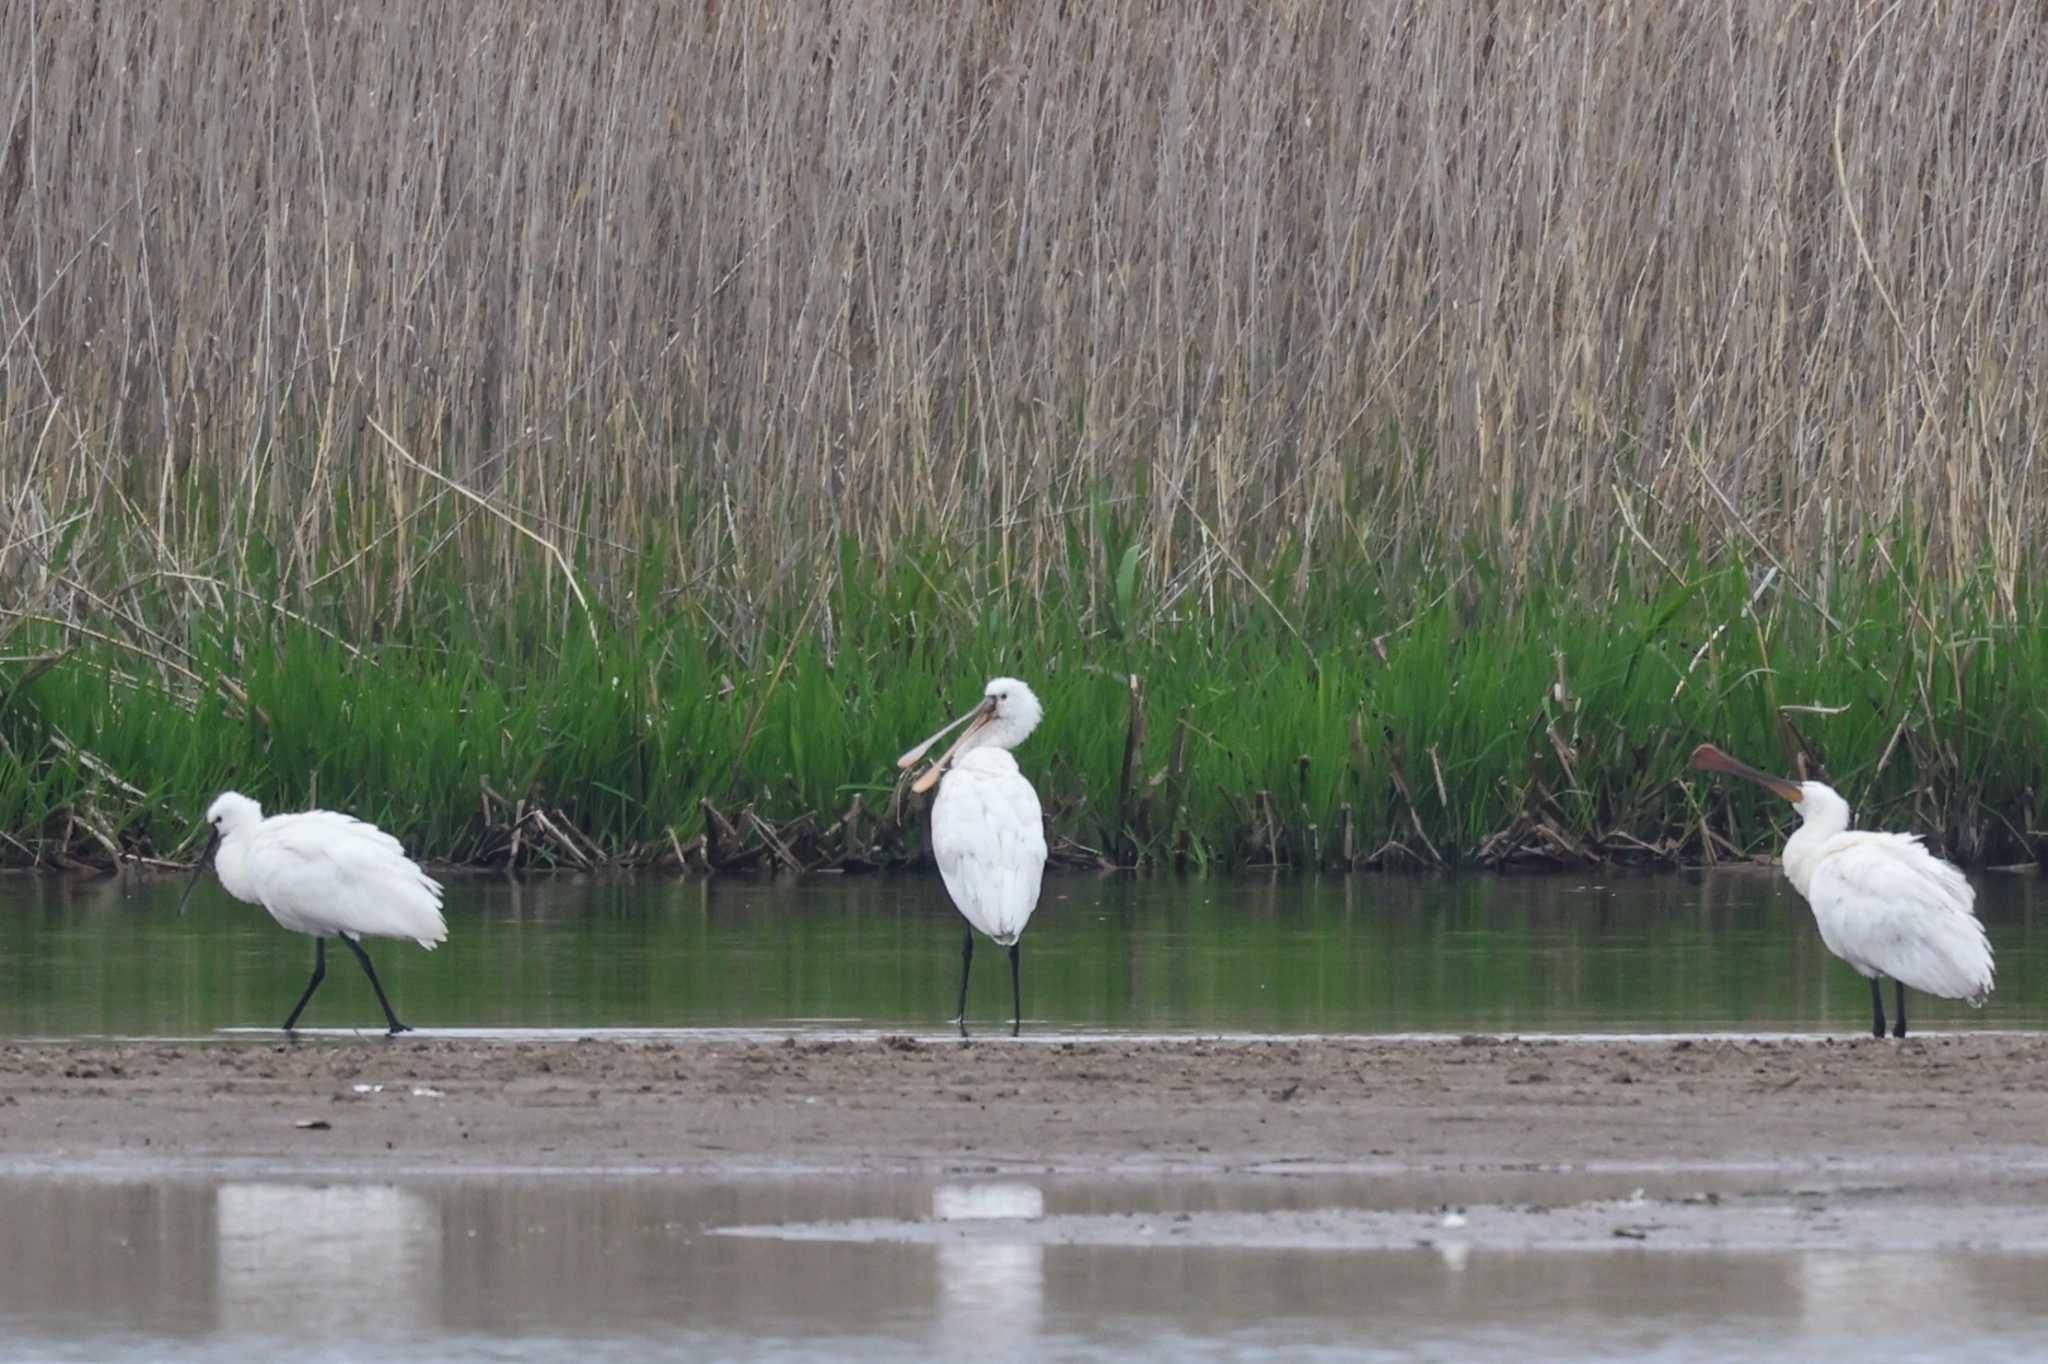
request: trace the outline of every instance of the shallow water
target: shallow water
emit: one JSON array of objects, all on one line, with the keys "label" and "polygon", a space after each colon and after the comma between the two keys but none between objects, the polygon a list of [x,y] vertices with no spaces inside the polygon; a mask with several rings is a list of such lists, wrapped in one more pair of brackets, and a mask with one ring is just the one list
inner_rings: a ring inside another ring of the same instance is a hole
[{"label": "shallow water", "polygon": [[[890,1360],[924,1358],[1803,1361],[2048,1357],[2048,1259],[1995,1253],[1674,1249],[1617,1242],[1598,1250],[1496,1249],[1441,1228],[1441,1205],[1520,1205],[1716,1193],[1732,1202],[1769,1193],[1770,1172],[1528,1173],[1200,1178],[702,1179],[506,1175],[335,1181],[282,1172],[224,1179],[218,1169],[186,1179],[0,1178],[0,1358],[87,1360]],[[1806,909],[1775,876],[1733,873],[1605,878],[1054,879],[1025,940],[1026,1009],[1033,1032],[1853,1032],[1865,1025],[1865,984],[1824,952]],[[959,924],[935,878],[878,877],[789,882],[568,878],[451,883],[447,946],[372,945],[398,1007],[421,1027],[529,1032],[562,1029],[940,1030],[957,980]],[[210,886],[180,918],[178,879],[0,878],[0,1035],[231,1036],[276,1025],[304,983],[311,946]],[[2000,989],[1984,1012],[1917,998],[1917,1026],[2048,1026],[2046,902],[2034,880],[1980,877],[1980,904],[2000,960]],[[1177,1214],[1318,1212],[1330,1208],[1412,1214],[1415,1233],[1372,1249],[1175,1241]],[[868,1219],[919,1226],[1165,1213],[1157,1242],[1106,1244],[996,1236],[835,1240],[731,1233]],[[375,1025],[377,1006],[352,962],[339,954],[305,1021],[321,1029]],[[982,949],[970,1013],[989,1032],[1008,1016],[1002,956]]]},{"label": "shallow water", "polygon": [[[808,1243],[718,1234],[732,1224],[863,1217],[974,1220],[1049,1214],[1411,1208],[1427,1226],[1439,1200],[1613,1196],[1597,1179],[1483,1180],[989,1181],[737,1182],[475,1179],[360,1184],[278,1181],[0,1182],[0,1357],[89,1360],[366,1359],[602,1360],[1189,1359],[1858,1360],[1887,1360],[2041,1357],[2048,1348],[2048,1304],[2037,1291],[2048,1262],[2023,1256],[1618,1251],[1552,1255],[1464,1250],[1443,1234],[1409,1249],[1362,1252],[1003,1244]],[[1676,1176],[1668,1198],[1699,1184]]]},{"label": "shallow water", "polygon": [[[1868,1018],[1867,984],[1826,953],[1805,907],[1777,875],[1739,870],[1701,875],[1204,878],[1052,877],[1023,944],[1026,1026],[1042,1032],[1539,1032],[1860,1031]],[[937,1030],[952,1013],[962,927],[935,876],[820,877],[800,882],[563,876],[525,880],[456,878],[447,889],[448,944],[430,954],[404,942],[372,941],[372,957],[403,1018],[417,1026],[550,1029],[706,1027]],[[296,998],[311,968],[312,944],[207,882],[183,917],[174,912],[183,878],[134,874],[87,878],[16,875],[0,878],[0,1036],[201,1036],[226,1028],[275,1028]],[[1978,874],[1979,906],[1998,957],[1998,989],[1985,1010],[1912,995],[1915,1027],[2048,1027],[2048,894],[2036,878]],[[314,1028],[374,1027],[381,1014],[356,964],[339,951],[303,1023]],[[1008,971],[1001,951],[983,941],[975,960],[970,1020],[985,1032],[1008,1022]]]},{"label": "shallow water", "polygon": [[[1051,879],[1024,943],[1024,1009],[1032,1029],[1229,1032],[1664,1032],[1668,1030],[1859,1030],[1868,1016],[1868,986],[1826,952],[1807,910],[1778,876],[1722,872],[1629,877],[1344,877],[1340,879]],[[951,1012],[962,929],[935,877],[821,877],[804,882],[554,878],[456,880],[448,887],[449,941],[435,952],[379,939],[370,949],[401,1016],[416,1025],[500,1028],[937,1028]],[[0,882],[0,1035],[200,1036],[221,1028],[271,1028],[282,1022],[311,968],[311,943],[208,884],[184,916],[174,912],[181,879],[12,877]],[[2043,1026],[2042,985],[2048,982],[2048,897],[2033,877],[1978,877],[1978,905],[1999,956],[1999,987],[1986,1011],[1914,995],[1915,1025],[2006,1028]],[[306,1026],[374,1026],[378,1003],[349,957],[338,951]],[[1008,1019],[1008,970],[1001,952],[984,941],[976,957],[970,1020],[989,1029]]]}]

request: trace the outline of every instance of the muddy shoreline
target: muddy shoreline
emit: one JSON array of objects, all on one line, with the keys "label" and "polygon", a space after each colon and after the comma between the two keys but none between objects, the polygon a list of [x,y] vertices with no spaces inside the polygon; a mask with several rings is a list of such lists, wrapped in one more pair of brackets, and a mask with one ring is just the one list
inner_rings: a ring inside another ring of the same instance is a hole
[{"label": "muddy shoreline", "polygon": [[[965,1043],[910,1038],[621,1040],[325,1039],[294,1043],[25,1042],[0,1046],[0,1179],[371,1181],[538,1176],[704,1180],[911,1177],[972,1183],[1069,1177],[1251,1181],[1340,1175],[1387,1176],[1391,1206],[1257,1214],[1216,1211],[1049,1217],[991,1224],[853,1223],[721,1228],[739,1236],[878,1242],[989,1239],[1004,1243],[1326,1249],[1721,1250],[1955,1250],[2048,1253],[2048,1035],[1935,1034],[1903,1043],[1839,1038],[1111,1040]],[[1438,1210],[1432,1190],[1469,1189],[1470,1205]]]},{"label": "muddy shoreline", "polygon": [[2048,1167],[2048,1035],[1949,1033],[1896,1042],[1861,1039],[1297,1039],[950,1043],[894,1037],[841,1040],[445,1040],[429,1038],[194,1043],[28,1042],[0,1045],[0,1167],[13,1170],[247,1167],[465,1172],[497,1169],[948,1173],[1009,1170],[1067,1173],[1646,1167],[1878,1168],[2033,1186]]}]

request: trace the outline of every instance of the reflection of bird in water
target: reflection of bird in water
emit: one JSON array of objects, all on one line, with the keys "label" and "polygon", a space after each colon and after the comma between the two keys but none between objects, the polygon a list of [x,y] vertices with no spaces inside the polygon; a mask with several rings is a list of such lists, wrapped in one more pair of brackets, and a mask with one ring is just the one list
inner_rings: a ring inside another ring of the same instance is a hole
[{"label": "reflection of bird in water", "polygon": [[[1027,1356],[1034,1354],[1042,1310],[1044,1249],[1040,1245],[977,1239],[970,1231],[961,1239],[937,1242],[939,1332],[944,1337],[961,1341],[977,1360],[1001,1356],[1000,1350]],[[1007,1181],[938,1185],[931,1191],[934,1221],[966,1223],[1037,1219],[1044,1215],[1043,1191],[1029,1184]]]},{"label": "reflection of bird in water", "polygon": [[217,1188],[217,1292],[221,1330],[321,1340],[328,1351],[365,1334],[401,1334],[433,1326],[438,1318],[436,1274],[440,1256],[439,1220],[432,1205],[420,1195],[391,1186],[309,1186],[263,1183],[227,1183]]},{"label": "reflection of bird in water", "polygon": [[1812,1251],[1798,1255],[1793,1273],[1800,1294],[1803,1335],[1817,1342],[1836,1339],[1885,1342],[1884,1355],[1919,1357],[1911,1342],[1953,1341],[1956,1328],[1971,1329],[1981,1320],[1972,1279],[1960,1264],[1941,1255]]}]

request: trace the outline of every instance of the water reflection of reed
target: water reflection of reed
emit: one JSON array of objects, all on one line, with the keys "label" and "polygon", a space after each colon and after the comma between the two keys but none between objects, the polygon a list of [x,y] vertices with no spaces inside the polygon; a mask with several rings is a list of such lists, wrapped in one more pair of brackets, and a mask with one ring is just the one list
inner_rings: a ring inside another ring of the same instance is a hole
[{"label": "water reflection of reed", "polygon": [[[449,1332],[511,1338],[531,1334],[698,1340],[707,1358],[765,1338],[823,1340],[902,1340],[904,1355],[992,1361],[1045,1349],[1048,1339],[1221,1341],[1248,1331],[1270,1349],[1326,1345],[1435,1353],[1447,1341],[1540,1341],[1557,1357],[1610,1351],[1624,1337],[1649,1354],[1676,1340],[1735,1359],[1762,1340],[1828,1358],[1869,1340],[1912,1355],[1914,1343],[2039,1340],[2039,1259],[2008,1254],[1616,1252],[1444,1254],[1452,1237],[1477,1230],[1427,1232],[1430,1248],[1358,1253],[1175,1247],[1170,1233],[1142,1248],[1021,1245],[997,1223],[1046,1215],[1046,1195],[1024,1181],[763,1181],[475,1180],[412,1185],[8,1180],[0,1193],[0,1324],[24,1337],[215,1336],[223,1358],[274,1342],[348,1342]],[[936,1245],[820,1243],[706,1235],[709,1226],[887,1217],[918,1221],[928,1213],[954,1235]],[[1254,1206],[1263,1200],[1235,1182],[1208,1194],[1159,1190],[1154,1205]],[[1113,1211],[1119,1202],[1109,1187],[1058,1190],[1056,1211]],[[1325,1205],[1344,1201],[1312,1180],[1305,1195],[1266,1201]]]},{"label": "water reflection of reed", "polygon": [[[1051,1023],[1106,1028],[1338,1032],[1852,1030],[1868,1010],[1864,984],[1822,946],[1810,913],[1772,868],[1694,875],[1416,876],[1049,879],[1036,970],[1026,976],[1033,1015]],[[517,881],[461,877],[448,888],[451,941],[435,954],[397,954],[379,973],[422,1023],[477,1025],[773,1026],[823,1016],[883,1030],[935,1027],[958,982],[958,920],[935,877],[829,878],[797,888],[763,880],[671,882],[568,877]],[[180,878],[133,875],[89,879],[0,877],[0,1035],[192,1036],[223,1026],[274,1027],[288,1008],[311,954],[260,912],[208,889],[183,917],[174,912]],[[2048,1015],[2048,882],[1978,872],[1979,906],[1998,955],[1999,987],[1982,1013],[1952,1001],[1926,1000],[1920,1016],[1930,1029],[2038,1026]],[[378,1015],[366,983],[355,973],[332,973],[320,997],[331,1019]],[[989,979],[986,1005],[1007,1007],[1007,982]]]},{"label": "water reflection of reed", "polygon": [[11,1178],[0,1185],[0,1318],[91,1320],[96,1329],[182,1335],[211,1329],[215,1323],[215,1201],[212,1188],[201,1182],[125,1183]]},{"label": "water reflection of reed", "polygon": [[710,1227],[921,1214],[922,1185],[895,1181],[764,1180],[723,1183],[553,1179],[459,1181],[436,1192],[443,1223],[440,1274],[448,1327],[493,1334],[531,1329],[604,1332],[630,1329],[755,1330],[800,1336],[885,1330],[897,1317],[928,1315],[933,1292],[927,1251],[920,1247],[796,1243],[708,1234]]}]

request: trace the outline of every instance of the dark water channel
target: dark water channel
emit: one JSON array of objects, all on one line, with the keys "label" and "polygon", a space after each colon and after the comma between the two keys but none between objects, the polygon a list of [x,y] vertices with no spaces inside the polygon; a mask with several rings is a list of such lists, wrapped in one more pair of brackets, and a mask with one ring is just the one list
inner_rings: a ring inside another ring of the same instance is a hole
[{"label": "dark water channel", "polygon": [[[1776,875],[1742,871],[1697,875],[1224,879],[1053,878],[1023,943],[1027,1024],[1040,1031],[1457,1032],[1856,1031],[1868,1014],[1865,983],[1825,952],[1806,907]],[[430,954],[409,943],[372,941],[376,964],[404,1016],[420,1028],[813,1028],[937,1030],[952,1012],[961,928],[935,876],[788,881],[456,878],[447,890],[448,944]],[[192,1036],[281,1023],[311,969],[312,944],[208,884],[180,917],[177,878],[135,875],[98,878],[0,878],[0,1036]],[[2037,878],[1979,874],[1979,906],[1998,956],[1998,987],[1987,1009],[1916,999],[1916,1023],[1928,1027],[2048,1027],[2048,895]],[[359,969],[341,953],[303,1023],[311,1027],[372,1026],[380,1014]],[[977,959],[970,1015],[988,1029],[1008,1019],[1005,962],[987,945]]]}]

